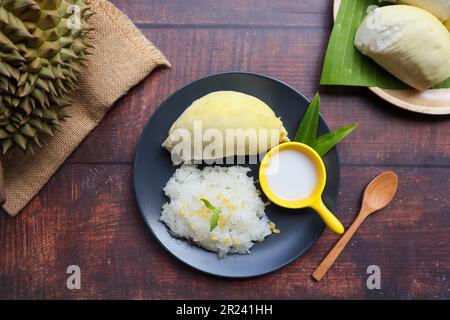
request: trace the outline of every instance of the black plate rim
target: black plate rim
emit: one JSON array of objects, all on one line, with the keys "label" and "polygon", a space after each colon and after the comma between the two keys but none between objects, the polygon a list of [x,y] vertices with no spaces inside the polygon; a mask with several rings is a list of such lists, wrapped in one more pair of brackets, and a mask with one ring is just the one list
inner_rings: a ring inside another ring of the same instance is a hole
[{"label": "black plate rim", "polygon": [[[179,261],[197,271],[214,277],[225,279],[248,279],[258,277],[272,273],[288,265],[302,256],[312,247],[322,235],[326,227],[324,224],[321,231],[309,245],[292,258],[264,272],[247,275],[233,275],[233,276],[205,271],[180,258],[171,251],[155,234],[152,227],[147,220],[137,194],[136,178],[137,170],[136,172],[137,162],[142,148],[144,134],[149,126],[151,125],[152,120],[157,113],[161,112],[162,106],[175,95],[180,91],[188,87],[197,82],[206,80],[209,78],[225,75],[249,75],[269,79],[287,87],[292,90],[298,95],[307,101],[310,102],[302,93],[292,86],[280,80],[270,76],[251,72],[232,71],[223,72],[213,73],[190,82],[184,85],[171,94],[159,104],[157,108],[151,115],[142,131],[136,147],[135,157],[133,163],[133,190],[140,214],[145,224],[153,236],[163,248]],[[331,150],[336,149],[336,157],[338,165],[336,170],[338,178],[336,192],[338,195],[340,191],[340,185],[341,173],[340,171],[341,163],[337,146],[336,146]],[[321,112],[320,117],[324,124],[326,129],[330,131],[329,127]]]}]

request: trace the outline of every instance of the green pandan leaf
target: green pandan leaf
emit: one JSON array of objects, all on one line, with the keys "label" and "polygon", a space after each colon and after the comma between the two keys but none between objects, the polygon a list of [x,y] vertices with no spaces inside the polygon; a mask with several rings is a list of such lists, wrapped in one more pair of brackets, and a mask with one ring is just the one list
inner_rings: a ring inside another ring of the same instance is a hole
[{"label": "green pandan leaf", "polygon": [[341,141],[354,130],[357,126],[356,124],[352,124],[329,132],[319,137],[311,147],[321,156],[323,156],[336,145]]},{"label": "green pandan leaf", "polygon": [[313,148],[320,156],[324,156],[328,151],[341,141],[357,127],[357,125],[353,124],[331,131],[317,138],[318,127],[320,114],[320,97],[318,92],[311,102],[302,119],[296,134],[294,141],[306,144]]},{"label": "green pandan leaf", "polygon": [[313,144],[317,137],[317,132],[319,120],[320,110],[320,97],[318,92],[314,97],[304,115],[298,128],[297,132],[295,136],[294,141],[302,143],[309,145]]}]

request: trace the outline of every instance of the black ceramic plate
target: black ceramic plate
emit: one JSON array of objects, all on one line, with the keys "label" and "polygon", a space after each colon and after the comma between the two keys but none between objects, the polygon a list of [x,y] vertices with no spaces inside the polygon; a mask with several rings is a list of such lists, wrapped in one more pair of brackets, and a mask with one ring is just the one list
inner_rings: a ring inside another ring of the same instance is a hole
[{"label": "black ceramic plate", "polygon": [[[266,212],[268,216],[282,232],[268,236],[264,242],[255,244],[248,255],[231,255],[221,259],[216,254],[175,238],[170,235],[165,225],[158,220],[162,204],[167,201],[162,189],[177,168],[172,165],[169,152],[161,147],[172,124],[185,109],[195,100],[211,92],[221,90],[234,90],[255,96],[269,105],[282,120],[292,140],[300,121],[309,103],[305,97],[293,88],[273,78],[250,73],[233,72],[212,75],[193,82],[182,88],[165,100],[151,117],[142,135],[137,148],[134,165],[134,186],[139,208],[146,223],[153,234],[165,248],[181,261],[198,270],[214,275],[233,278],[253,277],[271,272],[284,266],[302,255],[319,238],[325,227],[319,216],[309,209],[293,210],[284,209],[273,204],[267,207]],[[327,171],[327,184],[322,198],[331,211],[336,207],[339,185],[339,161],[337,152],[334,148],[324,158]],[[321,117],[319,128],[321,134],[330,131]],[[250,165],[253,176],[258,177],[258,166]]]}]

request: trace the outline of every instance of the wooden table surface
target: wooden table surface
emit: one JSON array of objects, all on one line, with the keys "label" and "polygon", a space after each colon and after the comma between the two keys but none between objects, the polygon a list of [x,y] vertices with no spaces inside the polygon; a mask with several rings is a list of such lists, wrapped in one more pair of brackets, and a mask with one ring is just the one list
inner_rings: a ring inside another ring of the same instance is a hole
[{"label": "wooden table surface", "polygon": [[[161,102],[171,93],[191,81],[215,72],[240,70],[267,74],[290,84],[311,98],[318,89],[322,62],[332,25],[332,1],[326,0],[151,0],[113,0],[115,4],[128,15],[144,34],[159,47],[173,64],[173,68],[157,70],[116,104],[103,121],[80,146],[24,211],[16,218],[0,215],[0,299],[84,299],[88,298],[137,299],[270,299],[305,299],[450,298],[450,211],[449,207],[450,173],[450,117],[425,116],[403,111],[382,101],[364,88],[320,88],[323,115],[332,129],[356,121],[360,127],[338,148],[342,164],[341,189],[337,212],[347,227],[359,209],[362,190],[371,178],[384,170],[394,170],[399,176],[399,191],[392,205],[366,222],[321,283],[312,281],[310,274],[338,238],[328,230],[305,255],[281,270],[263,277],[236,281],[215,278],[193,270],[177,261],[161,247],[146,228],[138,211],[132,188],[132,163],[137,141],[148,119]],[[81,266],[82,290],[68,290],[66,286],[66,268],[73,264]],[[381,290],[369,290],[366,285],[368,265],[378,265],[381,270]]]}]

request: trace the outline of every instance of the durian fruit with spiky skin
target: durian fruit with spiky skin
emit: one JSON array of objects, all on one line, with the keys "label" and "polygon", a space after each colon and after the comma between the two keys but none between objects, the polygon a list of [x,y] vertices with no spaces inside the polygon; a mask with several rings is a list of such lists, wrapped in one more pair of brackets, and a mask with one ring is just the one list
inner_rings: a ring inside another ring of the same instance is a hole
[{"label": "durian fruit with spiky skin", "polygon": [[90,29],[88,19],[93,13],[85,0],[0,0],[0,146],[3,154],[17,146],[25,150],[30,149],[35,145],[39,145],[43,135],[52,135],[60,123],[67,115],[67,108],[70,103],[70,93],[75,88],[78,74],[90,46],[88,33]]}]

